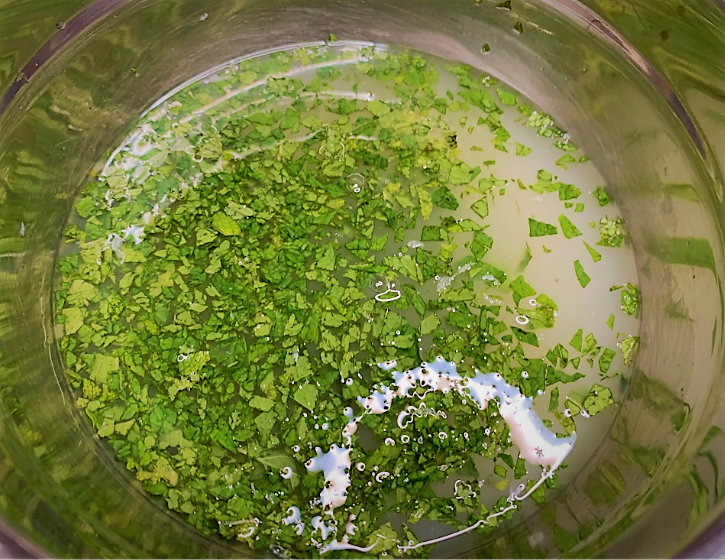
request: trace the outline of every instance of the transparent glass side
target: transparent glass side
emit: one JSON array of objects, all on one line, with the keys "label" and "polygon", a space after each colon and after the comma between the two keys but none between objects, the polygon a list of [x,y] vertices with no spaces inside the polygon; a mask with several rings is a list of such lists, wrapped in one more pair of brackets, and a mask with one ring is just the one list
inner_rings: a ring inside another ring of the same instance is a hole
[{"label": "transparent glass side", "polygon": [[[660,554],[673,553],[699,526],[716,504],[718,480],[691,469],[718,463],[718,432],[712,430],[722,391],[722,239],[718,217],[722,215],[717,167],[707,137],[690,122],[675,90],[613,30],[596,23],[596,16],[575,2],[517,2],[512,10],[470,0],[372,1],[355,3],[344,0],[196,2],[192,0],[130,1],[85,30],[39,70],[0,117],[0,453],[0,507],[8,520],[51,554],[63,556],[238,556],[246,553],[240,546],[203,538],[143,493],[106,451],[75,408],[66,387],[52,323],[52,276],[58,239],[77,191],[98,167],[101,156],[158,96],[202,71],[239,56],[294,43],[326,39],[330,32],[343,39],[394,43],[472,65],[509,83],[551,114],[574,134],[601,172],[623,211],[635,251],[643,296],[642,345],[622,409],[606,441],[568,487],[530,519],[517,519],[477,550],[441,550],[452,555],[509,557]],[[626,538],[632,526],[642,538]],[[483,42],[491,45],[490,53],[481,53]]]}]

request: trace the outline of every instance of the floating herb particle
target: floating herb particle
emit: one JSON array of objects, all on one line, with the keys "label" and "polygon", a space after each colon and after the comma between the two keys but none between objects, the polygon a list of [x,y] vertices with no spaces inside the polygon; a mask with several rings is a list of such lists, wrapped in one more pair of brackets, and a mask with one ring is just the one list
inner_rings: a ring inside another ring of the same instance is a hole
[{"label": "floating herb particle", "polygon": [[579,260],[574,261],[574,266],[575,272],[577,279],[582,287],[584,288],[590,283],[591,279],[586,273],[584,269]]},{"label": "floating herb particle", "polygon": [[490,52],[491,48],[489,44],[488,43],[484,43],[482,47],[482,51],[483,53],[487,53]]},{"label": "floating herb particle", "polygon": [[547,247],[542,245],[542,250],[547,254],[552,252],[551,249],[547,248]]},{"label": "floating herb particle", "polygon": [[501,89],[497,89],[497,93],[503,105],[514,106],[517,104],[517,99],[515,95],[511,93]]},{"label": "floating herb particle", "polygon": [[594,197],[598,200],[599,206],[605,206],[611,202],[611,199],[606,192],[602,187],[597,187],[593,192]]},{"label": "floating herb particle", "polygon": [[431,193],[431,200],[434,205],[447,210],[457,210],[459,203],[454,194],[446,187],[442,187]]},{"label": "floating herb particle", "polygon": [[516,142],[516,155],[521,157],[525,157],[531,154],[532,150],[524,145],[518,142]]},{"label": "floating herb particle", "polygon": [[612,393],[611,389],[595,383],[581,404],[591,417],[592,416],[598,414],[615,402]]},{"label": "floating herb particle", "polygon": [[576,213],[580,213],[584,211],[585,206],[584,203],[577,203],[574,210]]},{"label": "floating herb particle", "polygon": [[614,314],[610,314],[610,315],[606,323],[609,328],[613,331],[614,330],[614,326],[615,318]]},{"label": "floating herb particle", "polygon": [[533,346],[539,347],[538,339],[535,333],[531,332],[524,331],[517,327],[510,328],[516,337],[520,342],[524,342]]},{"label": "floating herb particle", "polygon": [[574,185],[562,183],[557,183],[559,195],[559,200],[564,201],[575,199],[581,195],[581,191]]},{"label": "floating herb particle", "polygon": [[639,337],[632,336],[623,340],[620,344],[620,348],[624,359],[624,363],[627,365],[631,362],[632,358],[632,354],[635,352],[639,345]]},{"label": "floating herb particle", "polygon": [[520,275],[516,279],[511,282],[510,287],[513,293],[513,297],[514,301],[517,306],[519,305],[521,299],[532,296],[536,295],[537,292],[525,281],[524,277]]},{"label": "floating herb particle", "polygon": [[566,154],[554,162],[558,166],[566,170],[568,169],[568,165],[577,162],[576,158],[575,158],[569,154]]},{"label": "floating herb particle", "polygon": [[584,338],[584,342],[581,351],[582,355],[588,354],[594,350],[597,345],[597,341],[593,334],[591,333]]},{"label": "floating herb particle", "polygon": [[538,221],[532,218],[528,218],[529,230],[529,237],[539,237],[551,235],[556,235],[558,232],[556,226],[543,222]]},{"label": "floating herb particle", "polygon": [[580,328],[575,334],[569,343],[569,345],[581,353],[582,347],[582,340],[583,332]]},{"label": "floating herb particle", "polygon": [[519,33],[523,33],[524,31],[523,25],[521,22],[517,22],[514,26],[514,30]]},{"label": "floating herb particle", "polygon": [[598,361],[599,370],[601,374],[605,374],[609,371],[612,362],[616,354],[614,351],[606,347],[601,354]]},{"label": "floating herb particle", "polygon": [[627,288],[622,290],[621,295],[621,308],[627,315],[634,316],[638,314],[641,303],[641,295],[639,289],[628,282]]},{"label": "floating herb particle", "polygon": [[562,232],[567,239],[571,239],[582,235],[581,231],[568,219],[565,215],[561,214],[558,219]]},{"label": "floating herb particle", "polygon": [[485,196],[471,205],[471,209],[478,215],[482,218],[486,218],[489,214],[489,207],[487,198]]},{"label": "floating herb particle", "polygon": [[623,233],[621,229],[622,224],[621,219],[611,220],[606,217],[600,219],[599,224],[600,241],[596,244],[601,246],[616,247],[621,247],[623,239]]},{"label": "floating herb particle", "polygon": [[593,262],[599,262],[602,258],[601,254],[588,244],[584,241],[583,242],[588,252],[592,258]]}]

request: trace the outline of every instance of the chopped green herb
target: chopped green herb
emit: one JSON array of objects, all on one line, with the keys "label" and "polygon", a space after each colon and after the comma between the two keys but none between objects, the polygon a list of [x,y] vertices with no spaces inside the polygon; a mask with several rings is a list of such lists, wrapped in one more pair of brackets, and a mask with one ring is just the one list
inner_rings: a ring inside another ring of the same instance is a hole
[{"label": "chopped green herb", "polygon": [[518,142],[516,142],[516,155],[518,156],[525,157],[531,154],[532,150],[529,148]]},{"label": "chopped green herb", "polygon": [[593,192],[594,197],[598,200],[600,206],[605,206],[611,202],[611,199],[606,192],[602,187],[597,187]]},{"label": "chopped green herb", "polygon": [[620,344],[620,348],[624,359],[624,363],[627,365],[631,362],[632,358],[632,354],[635,352],[639,345],[639,337],[630,336],[622,341]]},{"label": "chopped green herb", "polygon": [[558,219],[562,232],[567,239],[571,239],[582,235],[581,231],[568,219],[565,215],[561,214]]},{"label": "chopped green herb", "polygon": [[582,347],[582,340],[583,332],[580,328],[575,334],[572,339],[569,343],[569,345],[581,353]]},{"label": "chopped green herb", "polygon": [[587,286],[591,280],[584,270],[584,269],[579,260],[575,260],[574,265],[575,273],[578,281],[583,288]]},{"label": "chopped green herb", "polygon": [[641,303],[641,295],[639,289],[628,282],[627,288],[622,290],[621,295],[621,308],[627,315],[634,316],[638,314]]},{"label": "chopped green herb", "polygon": [[540,222],[532,218],[528,218],[529,228],[529,237],[539,237],[551,235],[556,235],[558,232],[556,226],[543,222]]},{"label": "chopped green herb", "polygon": [[581,195],[581,191],[574,185],[562,183],[557,183],[559,195],[559,199],[562,201],[572,200],[577,198]]},{"label": "chopped green herb", "polygon": [[599,262],[602,258],[601,254],[588,244],[584,241],[583,242],[588,252],[592,258],[593,262]]}]

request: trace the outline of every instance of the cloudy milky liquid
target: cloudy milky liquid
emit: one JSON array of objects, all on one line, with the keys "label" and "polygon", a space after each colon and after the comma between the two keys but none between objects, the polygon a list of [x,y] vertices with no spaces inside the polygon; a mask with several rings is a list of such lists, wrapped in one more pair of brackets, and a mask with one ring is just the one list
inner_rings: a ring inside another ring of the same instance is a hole
[{"label": "cloudy milky liquid", "polygon": [[[490,127],[483,124],[488,114],[473,104],[459,103],[459,76],[448,70],[450,63],[419,54],[428,65],[436,68],[439,78],[433,88],[437,96],[449,105],[441,117],[444,126],[436,125],[430,132],[430,139],[447,142],[457,150],[454,155],[469,167],[479,169],[467,184],[452,180],[450,188],[458,203],[453,216],[457,221],[470,220],[494,241],[483,259],[476,262],[470,259],[474,232],[455,233],[455,245],[449,257],[452,269],[414,287],[426,302],[441,299],[469,284],[476,298],[468,303],[477,321],[480,306],[500,306],[498,319],[510,327],[520,328],[522,333],[534,333],[536,345],[531,339],[521,344],[528,359],[548,359],[547,354],[561,344],[571,358],[579,357],[578,366],[556,364],[568,375],[583,374],[582,378],[569,383],[559,383],[533,395],[533,401],[526,399],[517,387],[519,379],[505,383],[495,370],[471,359],[465,348],[452,353],[442,347],[441,334],[455,337],[461,326],[453,326],[446,318],[457,310],[455,302],[433,311],[440,318],[438,331],[421,332],[418,342],[422,363],[410,366],[408,378],[428,388],[429,392],[454,393],[458,399],[469,400],[484,411],[489,402],[500,402],[499,416],[508,423],[514,447],[509,453],[526,459],[527,476],[523,483],[537,481],[539,485],[555,472],[561,484],[565,484],[597,448],[616,414],[617,406],[610,406],[600,414],[578,413],[594,384],[610,389],[615,403],[621,400],[631,364],[625,365],[619,346],[623,341],[638,334],[639,322],[636,317],[625,314],[621,308],[621,290],[609,288],[638,283],[632,250],[625,239],[621,247],[600,246],[600,220],[620,217],[614,201],[602,206],[594,194],[597,188],[606,187],[593,164],[577,148],[569,149],[577,140],[566,135],[553,137],[547,133],[546,128],[524,125],[537,111],[517,94],[489,77],[473,73],[475,79],[484,84],[502,111],[499,121],[511,136],[497,143]],[[204,134],[223,132],[228,118],[255,112],[256,103],[266,115],[278,109],[282,115],[293,105],[289,96],[269,102],[264,91],[258,99],[244,97],[255,85],[247,82],[243,88],[227,87],[212,94],[207,90],[195,98],[197,105],[193,111],[184,105],[189,102],[183,92],[162,100],[144,117],[146,121],[110,157],[100,174],[104,192],[95,204],[107,204],[109,212],[123,201],[130,202],[137,193],[133,184],[142,184],[150,177],[171,173],[183,166],[176,164],[164,166],[165,158],[176,158],[180,153],[194,156],[193,162],[200,163],[202,172],[186,177],[177,191],[164,192],[145,207],[134,209],[139,218],[108,234],[104,247],[98,249],[100,268],[102,252],[112,253],[105,260],[116,259],[122,266],[125,262],[144,262],[133,249],[151,236],[156,222],[167,213],[173,214],[185,192],[196,187],[203,180],[203,173],[214,174],[231,161],[245,160],[264,148],[226,149],[221,157],[205,144]],[[227,514],[213,522],[230,529],[224,535],[253,545],[273,517],[279,527],[291,526],[310,551],[314,547],[322,554],[341,549],[378,552],[375,537],[369,534],[359,542],[355,516],[351,515],[345,527],[328,519],[325,512],[310,512],[314,507],[330,505],[342,512],[357,505],[347,495],[348,488],[357,478],[373,476],[365,470],[364,456],[350,464],[351,449],[360,449],[360,442],[366,450],[384,445],[406,445],[415,434],[404,434],[399,441],[371,436],[370,430],[357,430],[366,415],[383,415],[401,401],[412,401],[417,407],[419,399],[400,388],[407,383],[405,371],[397,371],[395,360],[381,362],[366,355],[368,369],[381,369],[389,374],[381,383],[373,384],[368,373],[348,377],[342,376],[332,390],[339,392],[342,385],[363,384],[362,396],[344,398],[346,424],[338,426],[339,436],[331,446],[297,445],[288,448],[281,444],[273,446],[276,456],[294,455],[295,460],[278,469],[281,479],[296,481],[301,477],[325,476],[330,482],[330,487],[323,489],[317,504],[308,506],[302,502],[268,518],[252,513],[245,519],[229,518]],[[383,81],[360,70],[370,52],[361,57],[360,47],[353,45],[326,48],[325,62],[316,61],[311,65],[302,56],[290,71],[273,78],[294,77],[309,85],[320,77],[319,68],[338,66],[343,72],[324,86],[323,90],[299,95],[307,103],[302,116],[314,116],[327,126],[321,130],[304,129],[286,133],[286,140],[301,142],[317,135],[323,146],[315,145],[314,150],[339,151],[341,160],[352,137],[350,133],[331,133],[340,115],[327,109],[342,98],[359,102],[358,109],[348,116],[351,122],[360,117],[369,119],[372,113],[365,110],[365,103],[379,100],[393,104],[400,100],[393,84],[402,82],[402,76],[389,75]],[[396,312],[417,325],[420,319],[412,308],[400,312],[387,305],[400,297],[403,284],[410,282],[401,268],[396,268],[387,259],[409,256],[419,249],[438,255],[447,241],[426,240],[424,226],[439,225],[452,214],[449,210],[435,204],[428,218],[407,229],[401,239],[393,242],[392,235],[374,262],[378,264],[385,262],[392,269],[387,276],[364,287],[365,297],[376,305],[369,321],[381,314]],[[494,461],[483,457],[483,449],[469,449],[481,477],[453,472],[444,480],[432,484],[433,491],[440,497],[460,497],[460,491],[464,486],[488,507],[504,495],[510,497],[509,505],[521,508],[519,519],[534,507],[533,501],[521,499],[529,494],[521,489],[522,480],[493,475]],[[389,169],[380,172],[379,177],[372,177],[369,168],[362,166],[354,173],[345,172],[350,195],[343,197],[345,206],[354,215],[356,207],[365,203],[364,196],[371,200],[384,196],[390,207],[400,209],[401,199],[395,197],[415,182],[416,176],[403,178]],[[439,539],[434,555],[453,554],[458,547],[471,547],[479,537],[472,531],[502,512],[483,516],[476,525],[454,531],[450,524],[423,519],[412,527],[420,541]],[[214,341],[200,347],[180,348],[171,358],[173,365],[188,373],[181,363],[199,358],[200,368],[205,367],[214,351]],[[543,293],[557,305],[553,326],[531,330],[526,313],[541,308]],[[234,236],[234,223],[206,230],[209,241],[202,239],[198,231],[187,236],[195,239],[200,247],[221,236]],[[516,310],[512,296],[511,282],[520,276],[539,295],[523,297]],[[579,330],[582,338],[589,335],[598,349],[588,364],[586,356],[580,356],[581,341],[577,350],[570,342]],[[576,434],[567,434],[553,412],[570,414],[570,407],[576,407]],[[560,189],[542,189],[535,186],[542,179],[542,171],[550,184],[573,185],[581,194],[569,197]],[[348,227],[334,233],[334,238],[341,252],[344,244],[356,240],[357,231]],[[223,69],[198,80],[200,88],[228,79],[231,71]],[[531,236],[530,219],[556,227],[554,235]],[[271,395],[264,386],[247,393],[239,389],[239,397],[272,400],[262,395]],[[488,215],[483,217],[471,207],[483,194],[488,202]],[[430,107],[427,114],[415,114],[410,118],[417,123],[440,117],[437,110]],[[568,239],[562,230],[562,215],[581,233]],[[495,280],[488,270],[480,270],[484,262],[505,273],[506,279]],[[371,143],[371,151],[378,149],[394,164],[396,156],[373,144],[376,138],[357,138]],[[599,358],[602,348],[615,351],[603,370]],[[584,287],[573,266],[577,260],[589,279]],[[517,346],[518,340],[501,333],[501,344],[507,348]],[[339,419],[315,416],[315,421],[325,429]],[[385,484],[388,472],[371,477],[370,484]],[[247,448],[241,445],[243,452],[239,459],[230,459],[230,465],[241,465],[246,460]],[[475,380],[466,381],[457,374],[455,360],[461,358],[459,369]],[[403,518],[393,513],[381,521],[392,521],[396,528]],[[161,140],[154,131],[163,129],[158,123],[171,122]],[[416,548],[401,540],[396,544],[403,553]],[[346,269],[332,270],[338,280],[346,282]],[[550,405],[550,396],[553,389],[560,391],[558,403]],[[375,225],[375,235],[382,235],[387,232],[381,221]],[[195,305],[200,308],[207,304],[200,289]],[[274,494],[296,499],[298,488],[287,495],[287,490]],[[296,348],[292,363],[296,364],[305,349]],[[83,229],[85,222],[76,216],[70,222]],[[76,250],[73,243],[60,253],[64,256]],[[248,208],[244,205],[234,219],[239,221]],[[431,371],[445,374],[436,379],[426,377]],[[398,415],[398,428],[408,427],[411,423],[402,421]],[[182,388],[196,394],[191,381]],[[433,412],[441,418],[447,418],[443,409]],[[214,152],[214,157],[205,159],[204,150]],[[63,322],[66,334],[69,330],[67,316]],[[166,287],[173,287],[175,280],[167,279]],[[210,316],[207,311],[198,321],[202,322]],[[280,413],[281,433],[286,429]],[[397,182],[403,185],[396,190],[390,186]],[[251,343],[257,340],[254,334],[246,339]],[[171,401],[175,399],[179,389],[175,387]],[[273,404],[266,405],[260,410],[269,411]],[[166,252],[159,243],[157,254]],[[309,282],[317,290],[325,287]],[[144,470],[140,480],[149,479]],[[273,469],[277,469],[277,462],[269,462]],[[192,90],[197,86],[192,82],[187,88]],[[193,264],[185,263],[187,273]],[[393,492],[385,499],[395,500]],[[278,423],[273,434],[280,434]],[[460,537],[445,539],[460,532]],[[206,340],[216,340],[215,333]],[[319,354],[318,350],[310,348],[310,352]],[[283,340],[280,345],[288,352]],[[588,252],[585,242],[593,249]],[[522,379],[529,374],[523,370]],[[199,142],[199,131],[204,131]],[[284,369],[275,372],[278,377]],[[266,63],[262,57],[260,67]],[[264,86],[265,78],[258,83]],[[502,402],[509,398],[514,402]]]}]

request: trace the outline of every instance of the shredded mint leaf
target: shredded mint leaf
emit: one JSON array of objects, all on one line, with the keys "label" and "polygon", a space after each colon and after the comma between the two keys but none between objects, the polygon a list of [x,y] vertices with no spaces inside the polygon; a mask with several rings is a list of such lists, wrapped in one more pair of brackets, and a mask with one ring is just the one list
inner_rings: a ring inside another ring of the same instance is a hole
[{"label": "shredded mint leaf", "polygon": [[559,200],[564,201],[575,199],[581,195],[581,191],[574,185],[562,183],[557,183],[558,187],[559,196]]},{"label": "shredded mint leaf", "polygon": [[447,210],[457,210],[459,203],[454,194],[446,187],[442,187],[431,193],[431,200],[434,205]]},{"label": "shredded mint leaf", "polygon": [[639,346],[639,337],[630,336],[622,341],[620,344],[620,348],[623,356],[625,365],[627,365],[631,362],[633,358],[633,354]]},{"label": "shredded mint leaf", "polygon": [[519,342],[524,342],[533,346],[539,347],[538,339],[535,333],[525,331],[517,327],[512,327],[511,329],[514,334]]},{"label": "shredded mint leaf", "polygon": [[521,275],[511,282],[510,287],[513,293],[513,298],[516,305],[518,306],[522,298],[533,296],[537,293],[526,281]]},{"label": "shredded mint leaf", "polygon": [[478,215],[482,218],[486,218],[489,214],[489,207],[487,198],[485,196],[480,199],[472,205],[471,204],[471,209]]},{"label": "shredded mint leaf", "polygon": [[540,222],[532,218],[528,218],[529,228],[529,237],[540,237],[550,235],[556,235],[558,232],[556,226],[543,222]]},{"label": "shredded mint leaf", "polygon": [[609,328],[613,331],[614,330],[614,326],[615,318],[614,314],[610,314],[610,315],[606,323]]},{"label": "shredded mint leaf", "polygon": [[621,295],[621,308],[627,315],[634,316],[638,314],[641,303],[641,295],[639,289],[628,282],[627,288],[622,290]]},{"label": "shredded mint leaf", "polygon": [[621,219],[611,220],[605,217],[599,220],[599,226],[600,240],[597,245],[612,247],[621,247],[623,239],[623,232],[621,228],[622,223]]},{"label": "shredded mint leaf", "polygon": [[318,390],[316,386],[311,384],[305,384],[294,392],[294,400],[306,408],[311,411],[314,410],[318,394]]},{"label": "shredded mint leaf", "polygon": [[605,374],[609,371],[612,361],[616,354],[614,351],[606,347],[601,354],[598,361],[599,368],[600,374]]},{"label": "shredded mint leaf", "polygon": [[580,328],[575,334],[569,343],[569,345],[581,353],[582,347],[582,340],[583,332]]},{"label": "shredded mint leaf", "polygon": [[579,260],[576,260],[574,263],[575,272],[577,279],[582,287],[584,288],[590,283],[591,279],[586,273],[584,269]]},{"label": "shredded mint leaf", "polygon": [[583,242],[584,244],[593,261],[595,263],[600,261],[602,257],[601,254],[588,244],[584,241]]},{"label": "shredded mint leaf", "polygon": [[566,154],[554,162],[558,166],[566,170],[568,169],[568,165],[577,162],[576,158],[575,158],[569,154]]},{"label": "shredded mint leaf", "polygon": [[606,192],[602,187],[597,187],[593,192],[594,197],[596,198],[600,206],[605,206],[611,202],[611,199]]},{"label": "shredded mint leaf", "polygon": [[525,157],[531,154],[532,150],[524,145],[518,142],[516,142],[516,155],[521,157]]},{"label": "shredded mint leaf", "polygon": [[614,403],[612,392],[610,389],[595,383],[581,404],[590,416],[596,415]]},{"label": "shredded mint leaf", "polygon": [[562,232],[567,239],[571,239],[582,235],[581,231],[568,219],[565,215],[561,214],[558,219]]},{"label": "shredded mint leaf", "polygon": [[497,93],[503,105],[515,106],[517,103],[517,99],[515,95],[511,93],[501,89],[497,89]]}]

